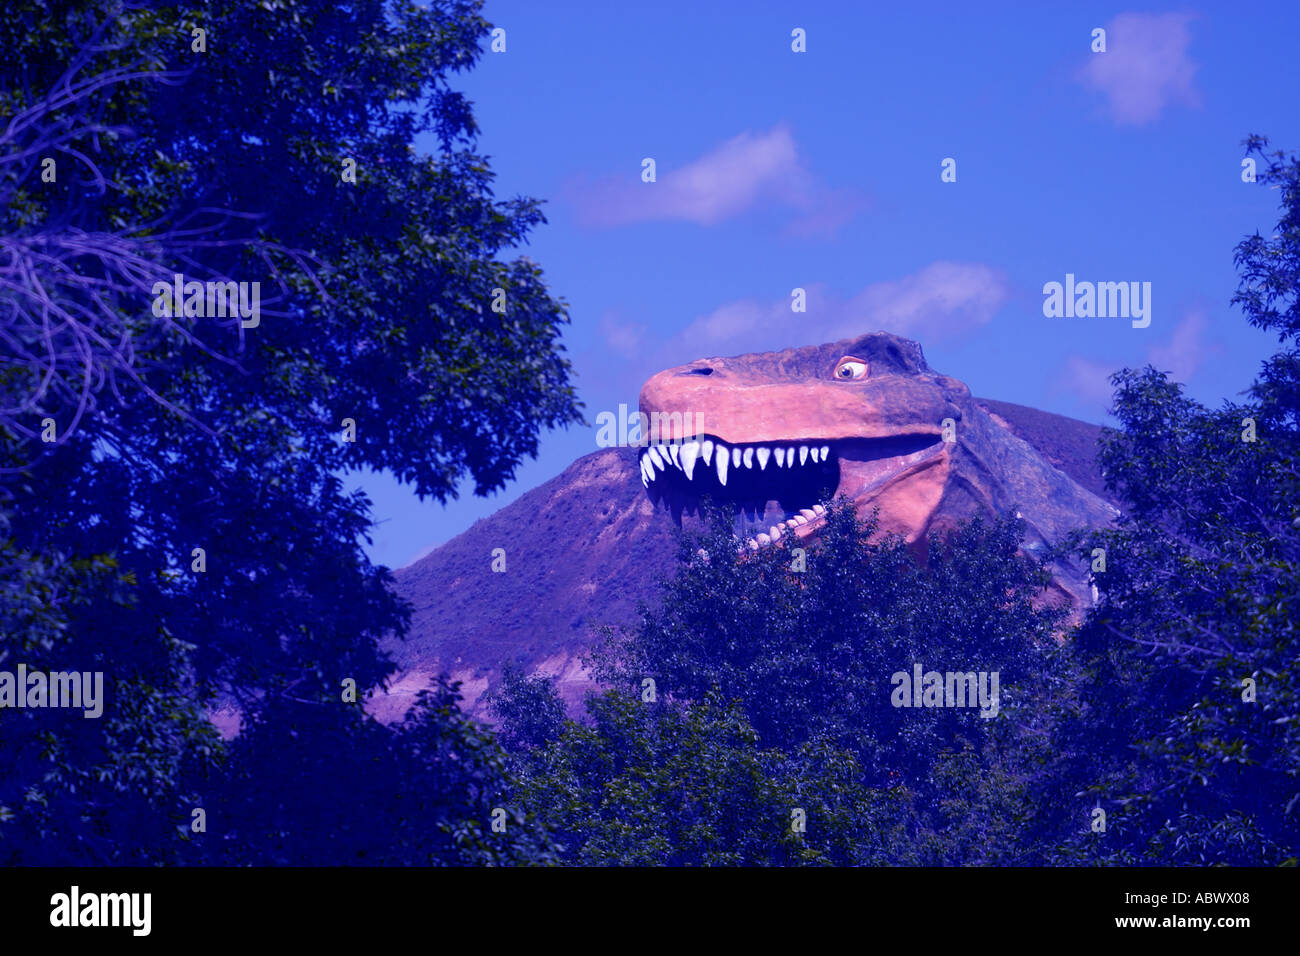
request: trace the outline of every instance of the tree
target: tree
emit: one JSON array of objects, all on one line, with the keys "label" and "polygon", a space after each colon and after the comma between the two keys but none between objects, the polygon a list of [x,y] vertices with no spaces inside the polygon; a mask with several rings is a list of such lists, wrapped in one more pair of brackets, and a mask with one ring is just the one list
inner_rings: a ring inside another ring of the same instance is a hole
[{"label": "tree", "polygon": [[[610,689],[587,700],[589,725],[567,720],[558,736],[544,745],[515,751],[513,765],[519,779],[513,802],[537,814],[555,838],[566,862],[584,865],[865,865],[886,863],[903,851],[907,805],[903,792],[873,792],[864,787],[853,755],[816,740],[792,753],[764,747],[741,711],[711,698],[695,704],[665,701],[646,702],[624,690]],[[532,677],[528,696],[554,695],[552,679]],[[518,684],[503,692],[504,702],[525,690]]]},{"label": "tree", "polygon": [[1095,805],[1108,812],[1104,834],[1077,827],[1060,834],[1060,859],[1132,863],[1293,864],[1300,854],[1300,673],[1296,651],[1300,548],[1300,499],[1297,337],[1300,333],[1300,162],[1264,152],[1268,141],[1253,136],[1245,145],[1268,164],[1258,180],[1281,189],[1283,209],[1275,238],[1248,237],[1236,247],[1241,283],[1234,299],[1253,325],[1278,332],[1281,349],[1263,368],[1246,401],[1209,409],[1187,398],[1179,385],[1154,368],[1117,373],[1114,411],[1120,426],[1105,435],[1100,459],[1110,485],[1129,504],[1116,529],[1096,535],[1088,545],[1106,550],[1106,571],[1094,576],[1102,599],[1071,645],[1077,693],[1063,708],[1054,733],[1054,771],[1044,776],[1045,802],[1069,801],[1082,811]]},{"label": "tree", "polygon": [[195,781],[194,790],[201,794],[207,832],[194,832],[192,817],[181,822],[187,845],[180,860],[221,865],[484,865],[543,864],[557,861],[549,836],[535,818],[510,800],[504,756],[491,734],[459,712],[459,693],[442,678],[430,690],[422,691],[403,721],[391,728],[369,718],[358,718],[356,704],[350,709],[322,705],[310,710],[277,702],[258,712],[253,722],[230,745],[229,759],[207,780]]},{"label": "tree", "polygon": [[1248,153],[1255,153],[1267,166],[1257,181],[1280,191],[1281,214],[1273,237],[1264,239],[1258,232],[1240,241],[1233,258],[1242,278],[1232,299],[1253,326],[1277,333],[1280,349],[1265,363],[1250,392],[1264,418],[1265,427],[1278,434],[1293,436],[1300,431],[1300,299],[1300,259],[1296,258],[1300,243],[1300,159],[1281,150],[1268,151],[1268,139],[1253,134],[1244,142]]},{"label": "tree", "polygon": [[[1060,611],[1037,605],[1047,580],[1041,567],[1018,551],[1021,529],[1014,519],[973,522],[946,539],[932,538],[922,563],[902,540],[878,536],[874,518],[860,519],[849,501],[831,502],[825,528],[798,565],[789,541],[752,552],[740,548],[729,514],[714,511],[704,531],[681,535],[677,574],[665,584],[662,606],[642,609],[641,623],[628,634],[616,634],[592,657],[596,675],[614,688],[587,705],[587,722],[533,736],[511,755],[524,785],[519,800],[547,820],[570,859],[591,862],[744,863],[959,863],[1016,861],[1025,851],[1017,836],[1034,822],[1025,773],[1042,755],[1044,702],[1056,689]],[[997,717],[982,717],[975,707],[905,708],[895,705],[896,673],[911,675],[918,662],[924,671],[999,672]],[[529,737],[518,716],[537,712],[548,687],[534,680],[506,687],[496,707],[505,740]],[[787,821],[792,807],[802,807],[809,822],[808,841],[787,845],[774,818]],[[637,699],[647,677],[655,682],[654,701]]]},{"label": "tree", "polygon": [[737,700],[766,745],[793,748],[820,736],[852,751],[876,785],[897,779],[922,790],[928,787],[932,757],[945,745],[964,740],[980,745],[995,724],[971,708],[914,709],[895,706],[893,676],[922,664],[923,671],[1000,673],[1000,713],[1028,705],[1047,668],[1063,613],[1038,603],[1047,582],[1044,570],[1018,551],[1022,533],[1015,519],[975,520],[947,538],[931,537],[923,564],[900,538],[879,536],[875,517],[859,518],[850,502],[831,503],[826,528],[806,554],[806,571],[796,571],[790,545],[751,553],[736,550],[729,517],[718,514],[705,538],[683,538],[681,573],[667,585],[662,608],[645,615],[633,641],[605,652],[599,665],[605,677],[635,686],[645,676],[655,677],[661,692],[696,701],[715,689],[724,700]]},{"label": "tree", "polygon": [[496,738],[508,752],[543,746],[559,738],[564,729],[566,711],[563,703],[555,692],[553,682],[534,676],[525,675],[516,663],[504,666],[500,687],[488,695],[486,702],[499,721]]},{"label": "tree", "polygon": [[[216,2],[152,11],[121,3],[19,3],[0,26],[0,120],[20,161],[0,166],[6,247],[0,250],[0,324],[8,359],[0,368],[0,527],[5,536],[0,660],[106,673],[110,719],[101,723],[54,711],[0,712],[7,770],[0,785],[0,852],[15,860],[50,862],[152,861],[177,850],[175,826],[202,796],[184,790],[222,752],[203,716],[216,697],[236,702],[251,726],[338,706],[340,680],[374,688],[393,670],[376,641],[405,627],[409,612],[390,591],[391,574],[365,557],[369,502],[336,477],[344,468],[388,468],[422,494],[448,500],[468,478],[478,494],[501,487],[536,448],[540,429],[581,420],[558,335],[568,316],[529,259],[509,256],[543,217],[532,199],[495,200],[468,103],[448,86],[451,73],[473,66],[488,27],[474,2],[314,4],[280,0],[262,4]],[[183,314],[161,324],[145,289],[174,275],[266,284],[258,323]],[[62,173],[43,183],[35,158],[51,155]],[[36,285],[42,273],[18,267],[29,260],[61,281]],[[355,708],[336,720],[365,736]]]}]

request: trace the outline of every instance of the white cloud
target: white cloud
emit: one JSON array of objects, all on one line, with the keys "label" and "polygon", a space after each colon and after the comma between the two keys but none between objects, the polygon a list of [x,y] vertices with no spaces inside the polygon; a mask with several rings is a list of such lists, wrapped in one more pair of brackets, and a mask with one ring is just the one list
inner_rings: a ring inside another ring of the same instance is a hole
[{"label": "white cloud", "polygon": [[1102,361],[1076,356],[1067,360],[1056,380],[1055,390],[1070,392],[1094,405],[1098,412],[1110,407],[1114,390],[1109,381],[1110,375],[1124,367],[1140,367],[1147,364],[1168,373],[1173,380],[1184,383],[1188,382],[1211,357],[1223,351],[1221,345],[1207,342],[1208,316],[1199,309],[1187,313],[1176,325],[1167,342],[1150,346],[1141,360],[1129,363],[1121,361]]},{"label": "white cloud", "polygon": [[1175,381],[1188,382],[1210,357],[1222,351],[1222,346],[1205,343],[1205,335],[1208,330],[1208,318],[1203,311],[1197,310],[1187,314],[1176,327],[1168,343],[1150,348],[1147,361],[1159,370],[1168,372]]},{"label": "white cloud", "polygon": [[1097,361],[1079,356],[1074,356],[1067,360],[1059,376],[1055,379],[1057,391],[1068,391],[1098,407],[1099,412],[1109,406],[1114,392],[1108,378],[1122,367],[1124,363]]},{"label": "white cloud", "polygon": [[632,358],[641,351],[647,329],[644,324],[621,319],[614,311],[604,313],[599,321],[598,329],[602,339],[609,349],[624,358]]},{"label": "white cloud", "polygon": [[931,340],[940,336],[967,331],[987,323],[1009,299],[1010,292],[1006,277],[1000,272],[984,264],[938,261],[902,279],[872,284],[849,301],[836,338],[859,334],[863,323],[875,323],[881,330]]},{"label": "white cloud", "polygon": [[968,331],[988,322],[1010,299],[1009,283],[1001,272],[984,264],[939,261],[903,278],[872,283],[848,299],[837,297],[820,284],[807,285],[807,312],[792,313],[790,297],[773,302],[750,299],[732,301],[697,319],[677,337],[675,352],[695,357],[707,354],[729,354],[827,342],[875,331],[886,331],[915,338],[923,342]]},{"label": "white cloud", "polygon": [[1100,92],[1106,99],[1109,113],[1116,122],[1125,125],[1142,125],[1153,121],[1171,104],[1199,105],[1199,95],[1193,82],[1197,66],[1188,53],[1191,38],[1190,23],[1195,15],[1187,13],[1148,14],[1128,12],[1118,15],[1106,25],[1107,51],[1089,54],[1086,65],[1079,71],[1079,79],[1087,86]]},{"label": "white cloud", "polygon": [[764,133],[743,132],[676,170],[657,165],[655,183],[640,182],[639,175],[605,179],[592,183],[577,180],[566,188],[584,223],[596,226],[612,226],[651,221],[684,221],[711,226],[740,215],[762,203],[784,207],[796,216],[790,227],[800,233],[832,231],[861,209],[862,201],[851,195],[835,192],[818,183],[803,164],[790,129],[782,124]]}]

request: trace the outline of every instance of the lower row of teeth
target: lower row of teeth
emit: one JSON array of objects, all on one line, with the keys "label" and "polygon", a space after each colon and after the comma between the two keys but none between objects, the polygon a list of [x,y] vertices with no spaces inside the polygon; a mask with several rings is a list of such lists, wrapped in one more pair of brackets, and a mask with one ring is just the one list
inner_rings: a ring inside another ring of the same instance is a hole
[{"label": "lower row of teeth", "polygon": [[810,459],[815,463],[826,462],[829,457],[829,446],[795,446],[770,449],[763,446],[751,446],[743,449],[733,448],[708,440],[701,442],[694,441],[678,444],[651,445],[639,460],[643,485],[647,487],[657,477],[657,470],[663,471],[670,467],[680,469],[692,481],[698,460],[702,459],[705,466],[713,464],[720,484],[725,487],[729,468],[753,468],[756,464],[760,471],[765,470],[771,460],[775,467],[794,468],[797,457],[800,467]]},{"label": "lower row of teeth", "polygon": [[760,533],[746,541],[746,545],[752,550],[756,551],[761,547],[771,544],[778,540],[788,531],[794,531],[797,527],[806,525],[825,514],[825,509],[822,505],[818,504],[809,509],[801,509],[798,514],[785,521],[771,527],[767,533]]}]

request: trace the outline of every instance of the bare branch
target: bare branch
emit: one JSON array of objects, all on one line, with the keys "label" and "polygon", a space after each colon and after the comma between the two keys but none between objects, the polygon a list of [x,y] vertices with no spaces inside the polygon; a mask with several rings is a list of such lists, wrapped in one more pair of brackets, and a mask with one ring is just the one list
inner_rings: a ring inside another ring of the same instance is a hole
[{"label": "bare branch", "polygon": [[[261,316],[288,316],[295,293],[290,282],[307,281],[321,299],[328,297],[317,275],[318,264],[308,253],[283,247],[256,233],[256,214],[210,207],[188,209],[178,206],[157,219],[124,229],[91,231],[61,223],[49,223],[0,238],[0,429],[30,444],[41,435],[40,419],[53,416],[59,424],[56,445],[66,440],[93,409],[101,393],[121,402],[126,397],[121,385],[127,382],[170,411],[192,421],[188,412],[166,397],[161,382],[150,382],[140,356],[160,353],[179,342],[235,369],[244,331],[238,315],[217,319],[169,314],[156,316],[150,306],[155,285],[181,273],[187,281],[230,282],[232,263],[245,263],[271,291],[258,302]],[[0,130],[0,204],[6,204],[36,170],[42,158],[56,153],[72,157],[89,176],[78,185],[91,186],[100,197],[121,183],[105,166],[100,136],[131,136],[131,128],[104,118],[109,99],[129,84],[180,84],[190,72],[169,70],[144,58],[96,69],[105,56],[128,48],[109,38],[123,9],[116,4],[93,27],[44,97],[16,112]],[[36,441],[33,461],[49,447]],[[32,462],[21,462],[0,472],[20,471]],[[223,347],[219,336],[235,333]]]}]

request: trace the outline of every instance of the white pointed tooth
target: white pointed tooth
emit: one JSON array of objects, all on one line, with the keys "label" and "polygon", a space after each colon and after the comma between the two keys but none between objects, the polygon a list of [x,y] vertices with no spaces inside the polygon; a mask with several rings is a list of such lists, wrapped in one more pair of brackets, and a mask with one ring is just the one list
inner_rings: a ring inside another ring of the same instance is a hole
[{"label": "white pointed tooth", "polygon": [[757,551],[759,546],[756,540],[751,538],[747,542],[748,547],[752,550]]},{"label": "white pointed tooth", "polygon": [[825,507],[819,504],[813,506],[814,511],[818,516],[824,515],[826,511]]},{"label": "white pointed tooth", "polygon": [[806,520],[810,521],[814,520],[817,516],[815,511],[808,509],[801,509],[800,513]]},{"label": "white pointed tooth", "polygon": [[770,537],[764,533],[760,533],[756,535],[756,539],[760,546],[764,546],[771,543]]},{"label": "white pointed tooth", "polygon": [[679,447],[675,444],[667,446],[673,464],[680,466],[679,457]]},{"label": "white pointed tooth", "polygon": [[785,449],[781,447],[777,447],[775,450],[775,459],[777,467],[784,467],[785,463]]},{"label": "white pointed tooth", "polygon": [[727,474],[730,461],[730,457],[726,448],[722,446],[718,446],[716,460],[716,470],[720,484],[725,487],[727,478]]},{"label": "white pointed tooth", "polygon": [[664,463],[656,449],[652,445],[648,450],[649,457],[656,467],[660,469],[664,469]]},{"label": "white pointed tooth", "polygon": [[808,519],[802,515],[797,515],[790,519],[791,523],[797,525],[803,525],[808,523]]},{"label": "white pointed tooth", "polygon": [[752,468],[754,448],[745,448],[742,459],[743,465],[747,468]]},{"label": "white pointed tooth", "polygon": [[771,453],[769,449],[765,447],[759,447],[756,451],[760,470],[764,470],[768,462]]},{"label": "white pointed tooth", "polygon": [[820,448],[811,448],[810,451],[810,456],[813,462],[816,463],[820,460]]},{"label": "white pointed tooth", "polygon": [[642,469],[641,478],[644,487],[648,488],[649,481]]},{"label": "white pointed tooth", "polygon": [[775,525],[770,528],[769,535],[771,540],[775,541],[781,538],[783,532],[780,525]]},{"label": "white pointed tooth", "polygon": [[734,467],[738,468],[741,463],[741,451],[737,448],[733,448],[731,451],[732,459],[731,463],[733,468]]},{"label": "white pointed tooth", "polygon": [[710,464],[714,446],[713,442],[710,440],[705,440],[701,447],[703,460],[706,466]]},{"label": "white pointed tooth", "polygon": [[645,456],[641,456],[638,460],[639,467],[641,474],[643,480],[648,480],[648,476],[646,471],[647,463]]},{"label": "white pointed tooth", "polygon": [[681,466],[688,480],[692,480],[697,456],[700,450],[699,443],[694,441],[685,443],[681,446],[680,455],[680,460]]},{"label": "white pointed tooth", "polygon": [[829,457],[829,446],[822,446],[820,450],[823,462],[827,461]]},{"label": "white pointed tooth", "polygon": [[808,446],[800,446],[799,451],[799,463],[802,467],[806,463],[809,452]]}]

